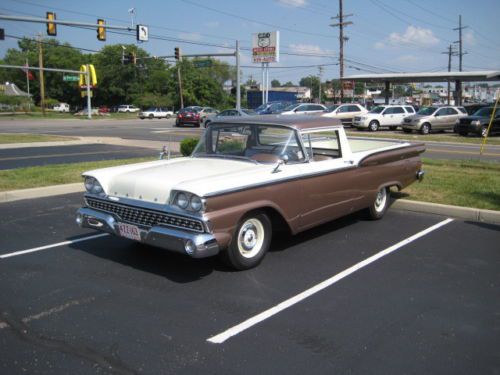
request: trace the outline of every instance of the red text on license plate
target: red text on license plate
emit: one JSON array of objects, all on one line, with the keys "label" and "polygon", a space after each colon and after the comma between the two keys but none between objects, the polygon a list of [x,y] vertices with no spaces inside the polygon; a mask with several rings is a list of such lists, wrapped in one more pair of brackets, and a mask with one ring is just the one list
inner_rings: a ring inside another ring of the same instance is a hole
[{"label": "red text on license plate", "polygon": [[137,226],[123,223],[118,223],[118,227],[120,235],[123,237],[139,241],[141,240],[140,231],[138,227]]}]

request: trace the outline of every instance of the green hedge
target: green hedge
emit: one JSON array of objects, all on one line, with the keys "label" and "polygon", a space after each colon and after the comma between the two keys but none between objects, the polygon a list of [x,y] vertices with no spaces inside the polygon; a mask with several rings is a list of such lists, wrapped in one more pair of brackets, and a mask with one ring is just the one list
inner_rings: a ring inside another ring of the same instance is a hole
[{"label": "green hedge", "polygon": [[180,150],[183,156],[187,156],[191,155],[194,149],[198,142],[198,138],[186,138],[181,142],[180,146]]}]

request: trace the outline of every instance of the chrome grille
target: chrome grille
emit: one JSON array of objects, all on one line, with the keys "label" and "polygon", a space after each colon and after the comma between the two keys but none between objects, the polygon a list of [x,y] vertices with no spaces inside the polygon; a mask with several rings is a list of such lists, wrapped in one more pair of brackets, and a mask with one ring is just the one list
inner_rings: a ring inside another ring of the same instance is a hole
[{"label": "chrome grille", "polygon": [[116,203],[88,197],[86,199],[88,206],[97,210],[116,215],[121,220],[128,223],[150,227],[158,225],[162,225],[184,229],[199,232],[204,232],[204,228],[201,221],[189,218],[173,215],[158,211],[150,210]]}]

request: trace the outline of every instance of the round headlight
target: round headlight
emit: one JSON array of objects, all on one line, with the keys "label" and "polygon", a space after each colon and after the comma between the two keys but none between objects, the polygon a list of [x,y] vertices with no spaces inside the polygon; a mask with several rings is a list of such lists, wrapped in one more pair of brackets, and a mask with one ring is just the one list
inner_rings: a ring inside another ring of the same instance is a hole
[{"label": "round headlight", "polygon": [[177,194],[176,203],[180,208],[185,209],[188,207],[189,203],[189,201],[186,195],[187,194],[181,193]]},{"label": "round headlight", "polygon": [[481,125],[481,122],[478,120],[474,120],[476,121],[472,121],[471,124],[472,125],[476,126]]},{"label": "round headlight", "polygon": [[95,194],[99,194],[103,192],[103,189],[99,182],[96,180],[94,180],[94,185],[92,191]]},{"label": "round headlight", "polygon": [[193,195],[190,202],[190,207],[191,205],[192,210],[197,211],[199,211],[202,207],[202,203],[201,199],[197,196]]},{"label": "round headlight", "polygon": [[87,176],[86,178],[85,176],[85,182],[84,180],[85,189],[88,191],[86,192],[92,193],[93,191],[95,181],[96,180],[92,177]]}]

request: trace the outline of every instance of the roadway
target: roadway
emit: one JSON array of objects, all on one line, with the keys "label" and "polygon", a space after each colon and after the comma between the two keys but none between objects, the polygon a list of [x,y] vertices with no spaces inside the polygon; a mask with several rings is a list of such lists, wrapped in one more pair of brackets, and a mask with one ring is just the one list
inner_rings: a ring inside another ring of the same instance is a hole
[{"label": "roadway", "polygon": [[[402,373],[494,374],[500,372],[500,279],[499,226],[456,220],[450,221],[445,217],[392,210],[381,221],[367,221],[358,213],[292,237],[283,235],[273,238],[270,252],[258,268],[242,272],[231,272],[215,258],[197,260],[110,236],[93,237],[96,233],[73,225],[75,211],[81,204],[81,193],[1,204],[0,233],[10,233],[0,238],[0,372],[7,374],[100,373],[134,374],[174,373],[179,374],[208,373],[254,374],[258,373],[321,374],[330,373],[381,374]],[[240,325],[251,317],[256,324]],[[367,259],[376,259],[364,267]]]},{"label": "roadway", "polygon": [[[90,137],[118,137],[126,139],[131,139],[166,142],[171,141],[178,142],[188,136],[199,136],[202,130],[198,128],[174,128],[175,119],[147,120],[134,119],[130,120],[84,120],[76,119],[72,120],[31,121],[27,120],[0,120],[0,133],[27,133]],[[456,159],[500,161],[500,145],[488,145],[482,157],[479,156],[480,145],[452,143],[457,134],[449,134],[450,142],[426,142],[427,150],[424,157],[440,159]],[[387,134],[388,138],[392,134],[401,134],[401,132],[384,131],[380,134]],[[363,137],[362,132],[359,137]]]}]

